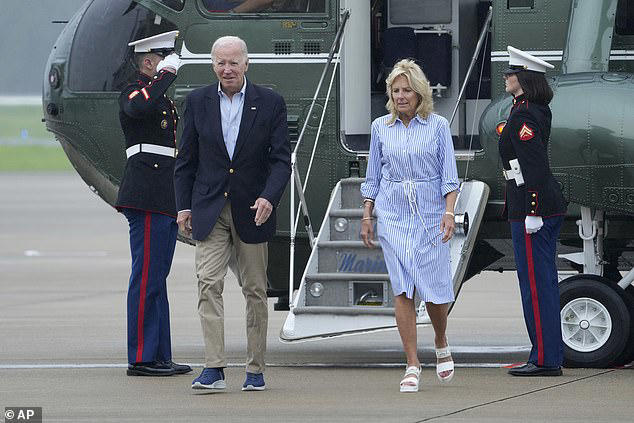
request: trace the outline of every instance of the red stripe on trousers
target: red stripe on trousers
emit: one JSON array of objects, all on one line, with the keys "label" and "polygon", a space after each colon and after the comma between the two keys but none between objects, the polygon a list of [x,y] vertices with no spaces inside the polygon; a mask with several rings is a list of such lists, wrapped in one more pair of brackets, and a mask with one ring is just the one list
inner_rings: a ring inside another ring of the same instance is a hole
[{"label": "red stripe on trousers", "polygon": [[534,264],[532,250],[532,245],[531,234],[525,233],[527,261],[532,303],[536,330],[538,355],[538,366],[543,366],[544,358],[544,353],[542,333],[539,305],[534,268]]},{"label": "red stripe on trousers", "polygon": [[142,278],[140,290],[139,308],[138,315],[138,340],[136,362],[142,362],[142,357],[144,342],[143,332],[144,312],[144,307],[147,285],[149,271],[150,257],[151,214],[146,212],[144,230],[144,244],[143,259]]}]

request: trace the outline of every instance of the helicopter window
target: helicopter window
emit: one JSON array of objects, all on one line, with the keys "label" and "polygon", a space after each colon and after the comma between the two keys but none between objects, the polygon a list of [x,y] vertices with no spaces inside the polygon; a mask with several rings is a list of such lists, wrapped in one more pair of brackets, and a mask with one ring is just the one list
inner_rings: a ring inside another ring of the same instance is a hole
[{"label": "helicopter window", "polygon": [[183,9],[185,0],[159,0],[160,2],[170,8],[175,10],[180,11]]},{"label": "helicopter window", "polygon": [[87,9],[76,31],[69,61],[69,88],[74,91],[119,91],[135,77],[135,69],[133,49],[127,46],[129,42],[165,32],[178,29],[174,24],[152,11],[130,0],[95,0]]},{"label": "helicopter window", "polygon": [[389,20],[391,24],[396,25],[423,24],[442,24],[451,23],[452,17],[452,0],[428,0],[423,4],[418,0],[403,0],[399,1],[391,1],[389,4]]},{"label": "helicopter window", "polygon": [[325,13],[326,4],[326,0],[200,0],[204,9],[210,13],[304,13]]},{"label": "helicopter window", "polygon": [[634,35],[634,0],[619,0],[615,19],[615,32],[620,35]]}]

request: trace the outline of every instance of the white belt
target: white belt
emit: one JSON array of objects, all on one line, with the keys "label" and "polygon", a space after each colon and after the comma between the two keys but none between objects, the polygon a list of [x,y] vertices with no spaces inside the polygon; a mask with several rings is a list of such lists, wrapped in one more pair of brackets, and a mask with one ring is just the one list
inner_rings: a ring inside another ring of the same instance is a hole
[{"label": "white belt", "polygon": [[152,144],[136,144],[126,149],[126,153],[127,159],[138,153],[143,152],[155,154],[172,157],[176,157],[177,150],[175,148],[163,146]]},{"label": "white belt", "polygon": [[514,159],[509,161],[510,170],[502,170],[503,175],[507,181],[510,180],[515,180],[517,186],[520,186],[524,184],[524,180],[521,168],[518,159]]}]

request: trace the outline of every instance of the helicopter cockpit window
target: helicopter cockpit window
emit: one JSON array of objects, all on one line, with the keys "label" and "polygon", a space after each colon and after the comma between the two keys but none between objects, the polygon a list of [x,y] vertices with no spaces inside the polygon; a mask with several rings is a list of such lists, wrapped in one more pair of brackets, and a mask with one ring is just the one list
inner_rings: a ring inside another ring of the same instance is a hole
[{"label": "helicopter cockpit window", "polygon": [[160,2],[161,3],[175,10],[180,11],[183,9],[184,3],[185,0],[159,0]]},{"label": "helicopter cockpit window", "polygon": [[94,0],[83,16],[75,35],[71,52],[69,67],[69,88],[74,91],[119,91],[134,79],[136,71],[133,49],[127,46],[129,42],[165,32],[178,29],[174,24],[152,11],[131,0]]},{"label": "helicopter cockpit window", "polygon": [[325,13],[326,0],[200,0],[204,9],[209,13]]}]

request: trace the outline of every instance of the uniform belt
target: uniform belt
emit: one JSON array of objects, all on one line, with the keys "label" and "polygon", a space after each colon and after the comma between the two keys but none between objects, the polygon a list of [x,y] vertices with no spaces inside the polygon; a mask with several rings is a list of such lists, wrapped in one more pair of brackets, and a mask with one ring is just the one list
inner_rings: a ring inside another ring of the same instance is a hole
[{"label": "uniform belt", "polygon": [[509,161],[510,170],[501,170],[506,180],[515,180],[515,182],[518,187],[524,185],[524,180],[521,168],[518,159],[514,159]]},{"label": "uniform belt", "polygon": [[143,143],[134,145],[126,149],[126,153],[127,159],[138,153],[143,152],[172,157],[176,157],[177,150],[175,148],[163,146],[152,144]]}]

